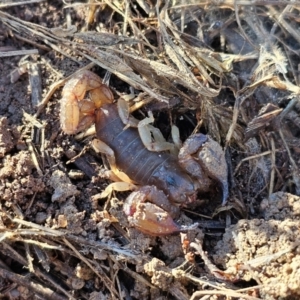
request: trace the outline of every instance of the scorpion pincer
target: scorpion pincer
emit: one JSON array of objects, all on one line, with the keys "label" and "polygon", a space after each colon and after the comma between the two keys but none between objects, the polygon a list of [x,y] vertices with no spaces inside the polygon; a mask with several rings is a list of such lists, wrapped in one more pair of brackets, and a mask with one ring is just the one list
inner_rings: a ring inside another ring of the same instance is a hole
[{"label": "scorpion pincer", "polygon": [[[120,113],[110,90],[97,75],[89,71],[83,71],[66,83],[63,92],[63,96],[60,115],[63,131],[68,134],[73,134],[83,130],[95,122],[97,139],[101,140],[101,152],[109,154],[111,168],[117,177],[136,184],[140,186],[126,198],[124,205],[124,211],[128,217],[129,223],[144,233],[152,235],[164,235],[187,229],[178,225],[172,220],[179,216],[179,207],[184,206],[196,199],[198,192],[206,192],[216,183],[221,186],[223,195],[222,199],[224,204],[228,196],[227,169],[224,153],[219,144],[206,135],[200,134],[194,134],[185,141],[177,157],[165,151],[151,151],[146,148],[137,128],[127,126],[124,131],[124,120],[120,118]],[[89,98],[85,99],[85,93],[89,91]],[[119,99],[120,103],[125,100]]]}]

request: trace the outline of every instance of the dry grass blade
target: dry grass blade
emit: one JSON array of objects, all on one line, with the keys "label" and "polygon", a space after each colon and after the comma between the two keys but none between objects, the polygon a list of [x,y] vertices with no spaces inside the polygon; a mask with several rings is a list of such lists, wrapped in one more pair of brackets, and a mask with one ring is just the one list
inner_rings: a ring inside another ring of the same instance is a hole
[{"label": "dry grass blade", "polygon": [[[67,296],[67,299],[71,299],[73,300],[76,298],[74,298],[63,288],[58,284],[50,277],[49,278],[48,274],[44,274],[39,268],[35,266],[34,270],[34,274],[39,278],[41,278],[51,286],[55,289],[61,292]],[[10,258],[25,266],[27,265],[27,261],[25,260],[24,256],[20,255],[14,248],[5,242],[1,242],[1,249],[3,254],[8,253]]]},{"label": "dry grass blade", "polygon": [[[96,269],[90,261],[89,261],[77,251],[75,247],[66,239],[64,238],[63,240],[66,245],[70,248],[71,248],[75,255],[79,258],[92,269],[97,276],[98,276],[108,289],[113,297],[115,296],[117,297],[118,296],[118,292],[115,289],[110,279],[105,274],[101,269],[102,268],[98,265]],[[101,275],[100,273],[101,271]]]},{"label": "dry grass blade", "polygon": [[[187,85],[188,83],[188,88],[196,92],[205,97],[214,97],[218,95],[219,91],[212,88],[207,87],[198,80],[190,69],[197,66],[200,71],[201,69],[205,79],[206,77],[210,83],[214,82],[208,78],[208,75],[204,68],[199,64],[194,65],[194,62],[197,62],[200,57],[195,57],[188,49],[184,49],[182,43],[180,43],[180,47],[176,45],[168,34],[166,28],[165,21],[169,28],[173,28],[167,12],[167,4],[159,13],[158,4],[156,6],[159,24],[161,30],[162,36],[164,43],[165,50],[170,59],[177,67],[177,72],[180,72],[180,75]],[[208,56],[206,60],[209,60]],[[205,62],[203,59],[201,62]],[[189,58],[192,57],[192,60]],[[187,51],[187,53],[184,52]]]},{"label": "dry grass blade", "polygon": [[258,131],[264,129],[272,124],[272,122],[282,111],[282,109],[278,108],[279,107],[271,104],[267,104],[266,106],[262,107],[258,114],[254,119],[249,122],[245,131],[245,138],[247,139],[251,137],[256,135]]},{"label": "dry grass blade", "polygon": [[7,57],[19,55],[22,56],[20,55],[25,55],[38,54],[38,50],[37,49],[34,49],[30,50],[22,50],[14,51],[0,52],[0,58],[5,57]]},{"label": "dry grass blade", "polygon": [[27,287],[34,292],[41,296],[45,299],[61,300],[65,300],[68,298],[63,297],[56,293],[54,291],[39,284],[28,280],[29,279],[25,276],[18,275],[9,271],[2,269],[0,269],[0,276],[2,279],[9,280],[18,284],[18,285]]},{"label": "dry grass blade", "polygon": [[26,1],[22,1],[10,2],[6,1],[8,2],[4,4],[0,4],[0,8],[6,8],[12,6],[18,6],[27,4],[38,3],[46,1],[44,0],[28,0]]},{"label": "dry grass blade", "polygon": [[[190,300],[198,299],[199,297],[207,295],[218,295],[222,296],[231,297],[241,298],[249,300],[262,300],[262,298],[253,297],[251,296],[245,295],[242,293],[227,289],[228,290],[221,290],[203,291],[198,291],[194,293]],[[252,288],[252,290],[255,290],[255,288]],[[256,287],[259,288],[259,286]]]},{"label": "dry grass blade", "polygon": [[[227,131],[229,134],[230,128],[232,125],[232,111],[226,108],[219,105],[215,105],[212,100],[207,100],[202,102],[202,116],[205,126],[208,130],[208,131],[217,141],[221,142],[222,138],[226,135]],[[243,148],[242,144],[243,138],[243,132],[242,127],[237,123],[235,127],[232,131],[232,140],[239,144]]]},{"label": "dry grass blade", "polygon": [[115,52],[101,50],[90,46],[86,48],[82,47],[77,47],[83,50],[81,53],[87,58],[96,64],[104,68],[113,74],[117,76],[125,82],[126,82],[135,88],[146,92],[152,97],[161,101],[169,102],[167,98],[153,90],[144,81],[141,77],[134,72],[132,68],[116,55]]},{"label": "dry grass blade", "polygon": [[82,42],[89,44],[93,46],[112,46],[122,44],[134,44],[139,43],[139,40],[134,39],[123,36],[107,33],[84,32],[79,32],[74,34],[74,37],[82,40]]}]

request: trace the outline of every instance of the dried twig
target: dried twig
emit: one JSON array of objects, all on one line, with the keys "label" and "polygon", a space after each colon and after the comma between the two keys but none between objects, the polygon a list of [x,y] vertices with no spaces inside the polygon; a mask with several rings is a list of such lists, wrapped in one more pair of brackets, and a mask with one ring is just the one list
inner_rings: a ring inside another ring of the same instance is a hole
[{"label": "dried twig", "polygon": [[[70,248],[72,249],[75,255],[79,258],[94,271],[95,274],[99,277],[106,287],[111,293],[111,296],[116,297],[117,297],[118,293],[115,289],[112,282],[111,281],[103,271],[102,271],[100,266],[98,264],[97,268],[94,267],[91,262],[87,260],[84,256],[79,253],[76,249],[67,239],[63,238],[64,243]],[[99,269],[101,271],[101,275],[99,271]]]},{"label": "dried twig", "polygon": [[4,52],[0,52],[0,58],[4,57],[19,56],[17,55],[21,56],[26,55],[39,54],[38,50],[36,49],[33,49],[29,50],[22,50],[12,51]]}]

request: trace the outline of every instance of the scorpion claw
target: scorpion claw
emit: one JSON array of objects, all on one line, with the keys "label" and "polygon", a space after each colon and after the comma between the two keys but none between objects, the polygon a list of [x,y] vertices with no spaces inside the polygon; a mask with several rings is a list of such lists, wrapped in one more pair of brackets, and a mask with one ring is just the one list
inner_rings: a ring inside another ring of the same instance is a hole
[{"label": "scorpion claw", "polygon": [[180,225],[176,224],[170,214],[161,208],[154,204],[149,202],[145,202],[144,195],[141,195],[141,191],[135,191],[129,195],[125,202],[123,209],[128,218],[129,224],[144,233],[149,235],[156,236],[162,236],[179,232],[191,230],[195,230],[199,224],[195,223],[191,225]]},{"label": "scorpion claw", "polygon": [[[181,227],[174,222],[172,217],[178,214],[179,210],[178,207],[171,204],[165,194],[154,186],[144,186],[130,194],[125,201],[123,210],[128,217],[129,223],[144,233],[152,235],[165,235],[181,231]],[[145,201],[151,201],[152,203]]]},{"label": "scorpion claw", "polygon": [[145,203],[139,203],[138,201],[135,203],[128,203],[124,205],[125,214],[128,211],[132,214],[128,215],[128,220],[131,226],[135,227],[143,233],[155,236],[166,235],[178,232],[182,229],[176,224],[168,213],[159,207],[149,202]]},{"label": "scorpion claw", "polygon": [[187,139],[184,144],[179,153],[179,162],[184,169],[193,177],[197,179],[199,186],[199,190],[205,191],[210,187],[212,182],[219,182],[222,190],[222,205],[226,203],[228,196],[228,182],[227,175],[228,171],[224,153],[220,145],[208,136],[201,134],[194,134]]}]

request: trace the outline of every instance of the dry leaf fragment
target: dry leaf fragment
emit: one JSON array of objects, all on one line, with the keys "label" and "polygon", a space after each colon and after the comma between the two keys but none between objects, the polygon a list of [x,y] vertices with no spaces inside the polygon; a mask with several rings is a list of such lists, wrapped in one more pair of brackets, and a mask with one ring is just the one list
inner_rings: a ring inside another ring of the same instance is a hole
[{"label": "dry leaf fragment", "polygon": [[261,109],[256,117],[248,123],[248,125],[245,131],[245,138],[248,139],[254,136],[261,130],[271,125],[272,121],[277,117],[282,110],[282,109],[277,106],[270,103],[268,103]]},{"label": "dry leaf fragment", "polygon": [[131,38],[121,35],[111,34],[113,33],[99,32],[90,31],[86,32],[81,32],[77,33],[73,36],[80,39],[85,43],[92,44],[90,45],[96,46],[94,45],[109,46],[121,44],[135,44],[140,42],[139,40]]}]

